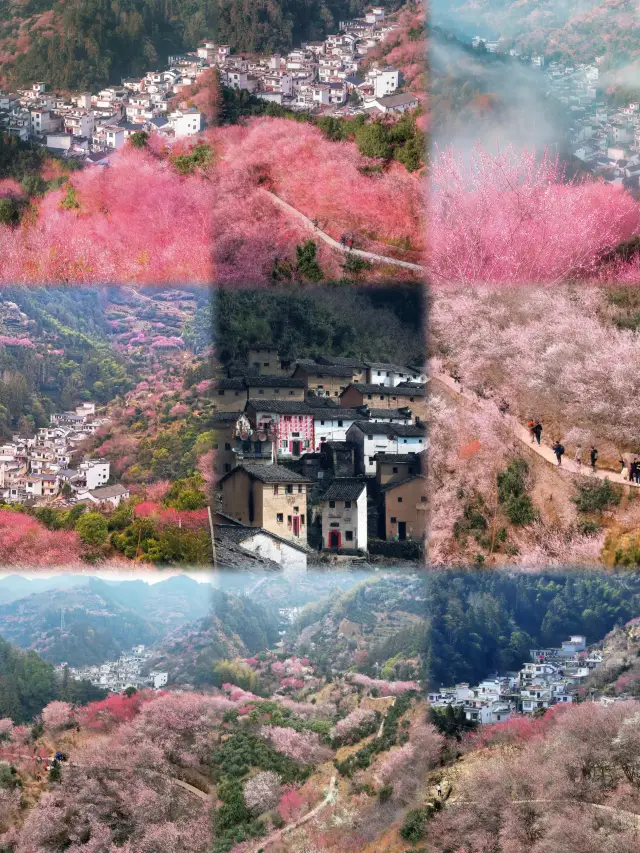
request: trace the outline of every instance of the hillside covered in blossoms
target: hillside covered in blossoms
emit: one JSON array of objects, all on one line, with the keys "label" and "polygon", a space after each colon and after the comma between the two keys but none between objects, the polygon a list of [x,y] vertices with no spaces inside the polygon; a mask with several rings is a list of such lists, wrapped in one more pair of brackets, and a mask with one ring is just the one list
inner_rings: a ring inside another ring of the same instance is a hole
[{"label": "hillside covered in blossoms", "polygon": [[[459,288],[433,298],[430,321],[432,432],[429,463],[432,488],[431,553],[432,561],[505,563],[526,566],[578,564],[634,567],[638,560],[637,482],[632,474],[638,451],[636,425],[639,342],[637,324],[637,297],[634,288],[511,288],[500,290]],[[538,420],[541,425],[541,445],[529,429]],[[560,466],[553,448],[558,444],[562,450]]]},{"label": "hillside covered in blossoms", "polygon": [[[135,559],[161,563],[207,563],[211,547],[207,506],[213,441],[210,426],[210,305],[207,291],[138,291],[23,288],[5,292],[0,307],[6,343],[1,355],[4,370],[0,391],[4,451],[3,456],[0,558],[4,566],[84,566],[95,560],[122,566]],[[97,465],[104,472],[99,480],[85,471]],[[92,415],[74,415],[87,402]]]}]

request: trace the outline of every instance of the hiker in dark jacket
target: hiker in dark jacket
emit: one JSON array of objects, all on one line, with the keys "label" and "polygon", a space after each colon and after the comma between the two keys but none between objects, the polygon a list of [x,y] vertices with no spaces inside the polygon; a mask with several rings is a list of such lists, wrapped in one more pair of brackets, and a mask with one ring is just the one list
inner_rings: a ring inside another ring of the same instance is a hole
[{"label": "hiker in dark jacket", "polygon": [[564,454],[565,450],[564,446],[559,443],[559,441],[556,441],[552,448],[556,456],[558,466],[560,466],[562,462],[562,455]]},{"label": "hiker in dark jacket", "polygon": [[536,439],[538,445],[540,445],[541,440],[542,426],[541,421],[537,420],[533,429],[533,433]]},{"label": "hiker in dark jacket", "polygon": [[592,470],[595,474],[596,467],[596,463],[598,458],[598,451],[596,447],[592,446],[590,455],[590,459]]}]

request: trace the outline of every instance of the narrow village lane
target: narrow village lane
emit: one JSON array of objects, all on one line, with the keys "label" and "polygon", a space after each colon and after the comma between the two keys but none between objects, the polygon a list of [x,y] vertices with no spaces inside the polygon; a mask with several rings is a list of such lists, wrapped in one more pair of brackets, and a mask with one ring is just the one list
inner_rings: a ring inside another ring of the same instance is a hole
[{"label": "narrow village lane", "polygon": [[[517,421],[515,417],[508,415],[503,415],[504,421],[509,424],[514,436],[531,452],[542,458],[554,467],[569,473],[603,480],[608,478],[612,483],[616,483],[634,488],[640,488],[640,484],[623,479],[622,473],[598,467],[594,473],[587,461],[579,467],[572,458],[563,457],[562,465],[558,466],[554,452],[550,446],[543,444],[532,443],[528,428]],[[441,373],[431,371],[429,375],[430,381],[439,384],[453,397],[467,401],[473,405],[477,404],[479,399],[475,394],[463,390],[461,384],[451,377]],[[589,449],[585,448],[585,456]]]},{"label": "narrow village lane", "polygon": [[302,221],[310,230],[327,244],[336,249],[348,255],[354,255],[371,261],[377,263],[382,263],[389,264],[426,273],[426,267],[416,264],[389,257],[379,255],[359,249],[353,249],[349,250],[343,246],[328,234],[316,227],[311,219],[270,191],[263,190],[274,202],[288,213]]}]

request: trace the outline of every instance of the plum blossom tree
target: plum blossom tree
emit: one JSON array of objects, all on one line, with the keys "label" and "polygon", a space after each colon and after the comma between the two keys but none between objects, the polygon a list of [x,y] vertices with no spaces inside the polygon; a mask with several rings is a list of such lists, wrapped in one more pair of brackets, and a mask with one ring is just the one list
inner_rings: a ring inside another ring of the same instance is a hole
[{"label": "plum blossom tree", "polygon": [[416,690],[420,687],[416,681],[389,681],[381,679],[375,679],[363,674],[358,673],[351,676],[351,681],[357,685],[368,688],[372,688],[377,690],[381,696],[397,696],[412,690]]},{"label": "plum blossom tree", "polygon": [[269,742],[277,750],[290,758],[303,764],[318,764],[330,757],[330,750],[321,743],[319,735],[310,731],[298,732],[291,728],[272,726],[263,726],[260,730],[260,735]]},{"label": "plum blossom tree", "polygon": [[278,810],[285,823],[291,823],[297,820],[300,816],[302,812],[304,803],[302,798],[296,790],[291,788],[284,792],[278,805]]},{"label": "plum blossom tree", "polygon": [[247,781],[244,786],[243,793],[245,803],[247,807],[256,814],[260,814],[273,808],[277,805],[280,800],[282,793],[281,777],[276,773],[272,771],[261,771]]},{"label": "plum blossom tree", "polygon": [[0,509],[0,563],[5,566],[32,568],[52,566],[80,567],[84,565],[81,560],[82,547],[78,536],[74,531],[51,531],[35,519],[23,513]]},{"label": "plum blossom tree", "polygon": [[333,727],[330,733],[333,738],[344,738],[354,731],[375,721],[376,717],[374,710],[360,708],[356,708]]},{"label": "plum blossom tree", "polygon": [[42,712],[42,718],[45,728],[50,731],[55,731],[65,728],[73,719],[73,708],[69,703],[61,701],[53,701],[46,706]]},{"label": "plum blossom tree", "polygon": [[560,164],[546,153],[538,157],[534,151],[517,152],[510,147],[494,156],[477,145],[468,163],[452,150],[437,151],[430,173],[429,266],[431,278],[440,283],[544,284],[561,282],[571,277],[589,278],[597,274],[598,265],[604,253],[638,232],[640,221],[640,208],[627,192],[598,181],[565,181]]},{"label": "plum blossom tree", "polygon": [[400,747],[392,749],[380,764],[375,773],[376,782],[380,785],[385,785],[393,781],[409,771],[415,760],[416,756],[416,750],[412,743],[408,743]]}]

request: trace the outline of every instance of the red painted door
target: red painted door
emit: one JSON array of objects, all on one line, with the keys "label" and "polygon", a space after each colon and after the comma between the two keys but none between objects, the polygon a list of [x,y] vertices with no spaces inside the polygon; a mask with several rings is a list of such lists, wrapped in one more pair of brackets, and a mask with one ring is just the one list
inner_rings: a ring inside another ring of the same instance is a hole
[{"label": "red painted door", "polygon": [[329,547],[333,549],[340,549],[340,542],[341,536],[340,532],[334,531],[329,532]]},{"label": "red painted door", "polygon": [[294,516],[293,519],[293,535],[297,537],[300,535],[300,517],[298,516]]}]

